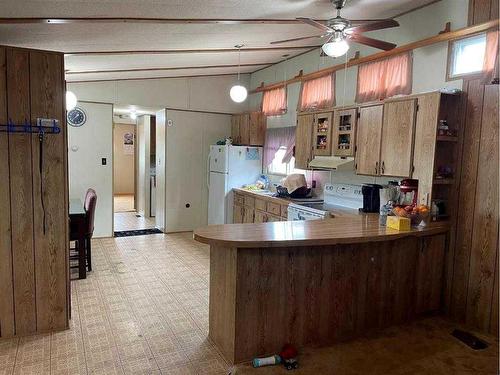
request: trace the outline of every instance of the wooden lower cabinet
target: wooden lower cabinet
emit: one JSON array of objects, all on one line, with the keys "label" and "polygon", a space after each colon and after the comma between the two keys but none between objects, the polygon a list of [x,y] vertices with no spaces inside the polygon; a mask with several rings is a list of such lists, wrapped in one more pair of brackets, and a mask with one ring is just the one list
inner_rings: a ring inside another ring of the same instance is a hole
[{"label": "wooden lower cabinet", "polygon": [[243,223],[254,223],[255,216],[255,212],[254,208],[245,206],[243,210]]},{"label": "wooden lower cabinet", "polygon": [[242,205],[234,204],[233,209],[233,223],[237,224],[238,223],[243,223],[243,218],[244,208]]},{"label": "wooden lower cabinet", "polygon": [[233,224],[242,223],[259,223],[283,221],[287,221],[288,205],[284,204],[278,200],[276,202],[269,199],[263,199],[247,194],[242,194],[234,193],[233,214]]}]

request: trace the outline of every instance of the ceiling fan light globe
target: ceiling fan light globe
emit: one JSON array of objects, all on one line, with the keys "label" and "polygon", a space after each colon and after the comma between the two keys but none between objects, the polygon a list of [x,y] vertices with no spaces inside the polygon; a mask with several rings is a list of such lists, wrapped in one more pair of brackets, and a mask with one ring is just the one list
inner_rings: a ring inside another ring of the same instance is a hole
[{"label": "ceiling fan light globe", "polygon": [[230,90],[230,96],[233,101],[237,103],[241,103],[245,101],[248,95],[247,89],[244,86],[240,85],[234,85]]},{"label": "ceiling fan light globe", "polygon": [[346,40],[342,40],[338,41],[334,41],[326,43],[322,46],[322,49],[326,55],[333,57],[339,57],[345,54],[346,54],[350,47]]}]

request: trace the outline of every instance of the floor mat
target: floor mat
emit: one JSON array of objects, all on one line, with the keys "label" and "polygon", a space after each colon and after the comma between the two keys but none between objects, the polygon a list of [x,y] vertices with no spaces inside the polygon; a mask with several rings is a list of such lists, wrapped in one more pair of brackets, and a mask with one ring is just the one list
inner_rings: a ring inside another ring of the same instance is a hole
[{"label": "floor mat", "polygon": [[138,236],[145,235],[158,234],[163,233],[162,231],[156,228],[152,228],[153,229],[128,230],[124,231],[115,231],[114,233],[114,237],[119,237]]}]

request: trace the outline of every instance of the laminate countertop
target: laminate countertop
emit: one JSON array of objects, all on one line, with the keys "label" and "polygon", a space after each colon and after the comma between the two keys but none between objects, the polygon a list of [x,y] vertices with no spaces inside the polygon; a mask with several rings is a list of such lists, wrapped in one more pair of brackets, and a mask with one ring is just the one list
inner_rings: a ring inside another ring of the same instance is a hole
[{"label": "laminate countertop", "polygon": [[336,217],[323,220],[271,222],[267,223],[212,225],[200,228],[194,231],[194,239],[200,242],[221,247],[251,248],[301,246],[308,246],[346,244],[364,243],[368,242],[393,240],[410,236],[426,236],[448,232],[449,226],[448,222],[438,222],[430,223],[425,227],[413,228],[408,231],[399,231],[378,225],[378,215],[359,215],[355,216]]}]

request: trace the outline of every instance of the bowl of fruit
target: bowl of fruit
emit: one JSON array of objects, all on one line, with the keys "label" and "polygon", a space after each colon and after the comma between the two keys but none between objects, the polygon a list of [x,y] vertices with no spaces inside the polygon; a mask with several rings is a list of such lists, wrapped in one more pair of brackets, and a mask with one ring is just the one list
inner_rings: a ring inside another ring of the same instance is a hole
[{"label": "bowl of fruit", "polygon": [[430,211],[428,206],[424,205],[407,205],[405,206],[398,206],[394,207],[393,211],[392,211],[394,215],[401,217],[405,217],[410,219],[412,225],[419,225],[423,223],[425,224],[429,216]]}]

